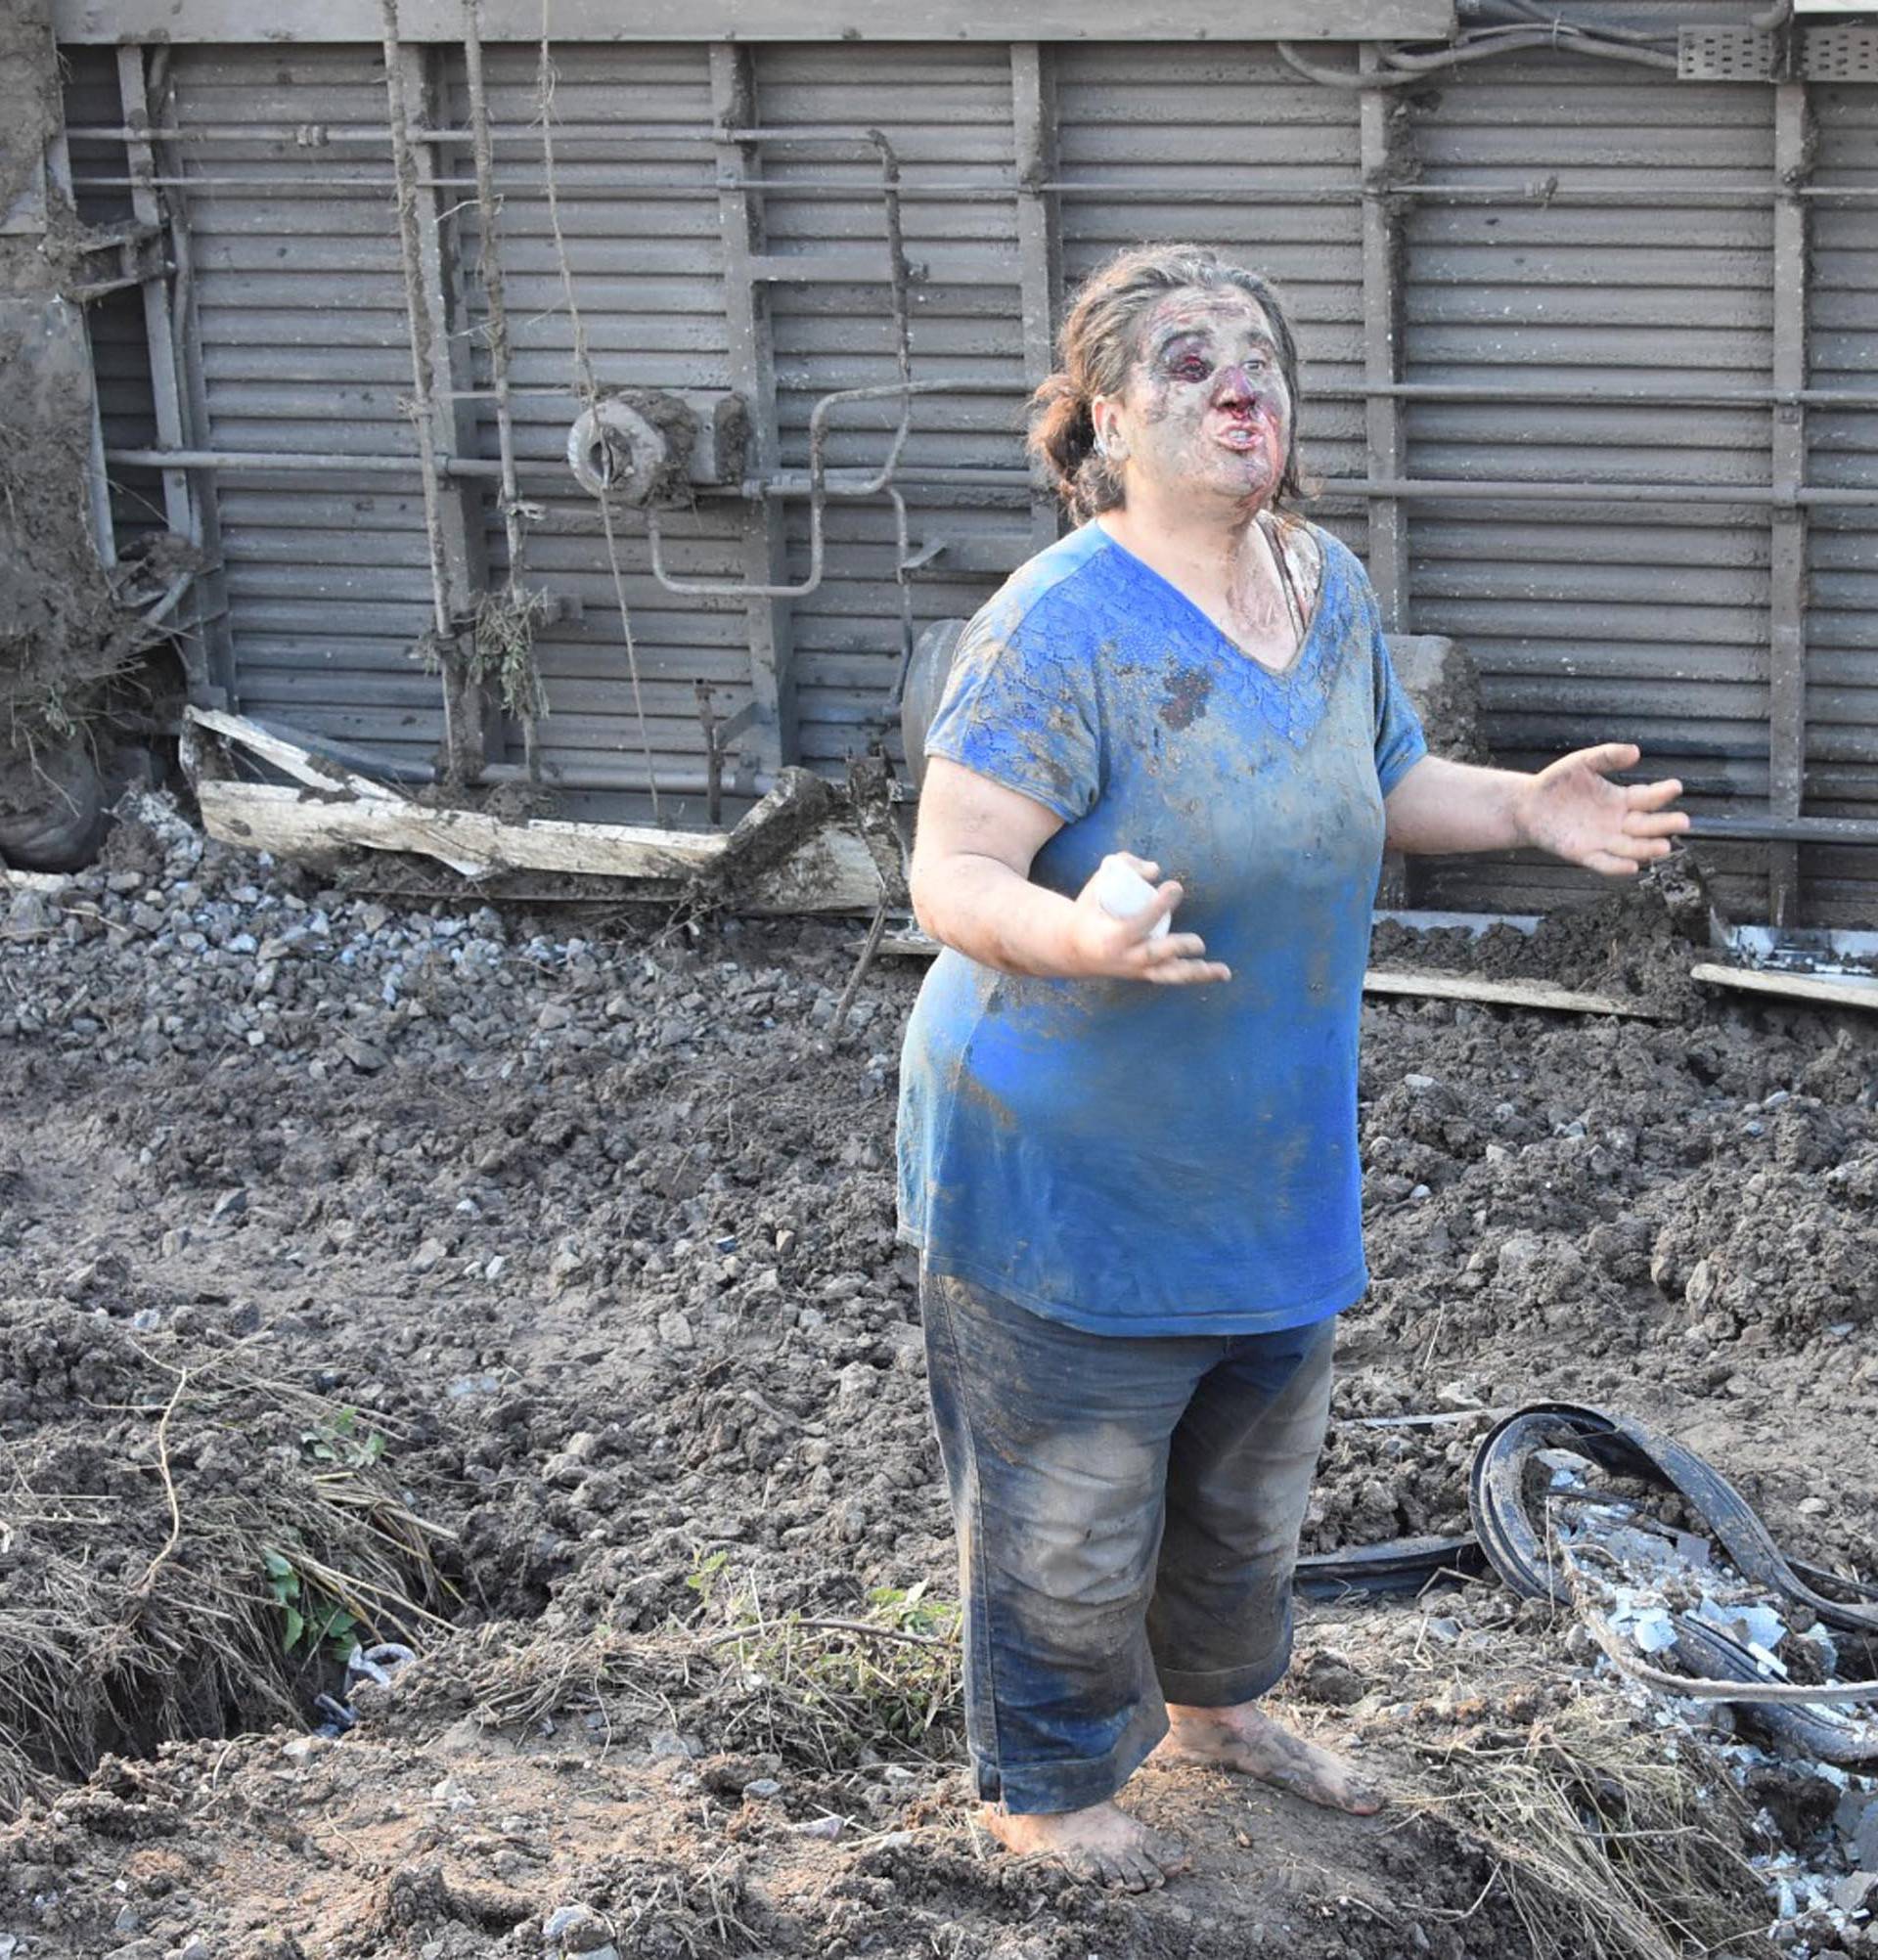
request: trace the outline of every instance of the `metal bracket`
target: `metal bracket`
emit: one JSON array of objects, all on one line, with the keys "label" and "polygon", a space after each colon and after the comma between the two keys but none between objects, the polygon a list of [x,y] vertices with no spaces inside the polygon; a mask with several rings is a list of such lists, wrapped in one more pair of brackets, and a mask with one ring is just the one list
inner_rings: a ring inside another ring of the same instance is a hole
[{"label": "metal bracket", "polygon": [[1771,80],[1775,77],[1778,46],[1775,36],[1745,26],[1683,26],[1677,32],[1677,79],[1711,81]]},{"label": "metal bracket", "polygon": [[1797,72],[1802,79],[1838,82],[1878,83],[1878,24],[1850,24],[1809,27],[1800,33]]}]

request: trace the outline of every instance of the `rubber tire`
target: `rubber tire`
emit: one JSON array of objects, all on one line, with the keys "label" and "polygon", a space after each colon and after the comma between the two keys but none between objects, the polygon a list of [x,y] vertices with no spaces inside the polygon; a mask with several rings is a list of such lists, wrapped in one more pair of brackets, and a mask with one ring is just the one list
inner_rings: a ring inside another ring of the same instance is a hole
[{"label": "rubber tire", "polygon": [[901,722],[904,752],[916,786],[922,784],[925,768],[924,739],[943,696],[956,647],[967,622],[954,617],[932,623],[916,640],[902,695]]},{"label": "rubber tire", "polygon": [[0,760],[0,861],[15,869],[57,872],[78,870],[95,860],[106,826],[105,789],[89,747],[79,745],[61,751],[41,750],[35,762],[17,752]]}]

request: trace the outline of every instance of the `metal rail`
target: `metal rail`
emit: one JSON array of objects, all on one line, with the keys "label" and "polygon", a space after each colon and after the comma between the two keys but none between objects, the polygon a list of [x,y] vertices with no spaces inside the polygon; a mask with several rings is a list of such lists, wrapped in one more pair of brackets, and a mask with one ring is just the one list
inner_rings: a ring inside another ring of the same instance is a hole
[{"label": "metal rail", "polygon": [[[1764,186],[1698,187],[1632,185],[1563,186],[1549,180],[1506,185],[1449,185],[1425,180],[1276,189],[1263,186],[1149,186],[1135,180],[1049,180],[1030,186],[977,181],[906,183],[898,191],[903,201],[932,200],[1010,203],[1021,190],[1056,197],[1098,197],[1109,203],[1184,203],[1242,206],[1351,206],[1373,200],[1494,206],[1500,205],[1582,208],[1753,209],[1791,198],[1855,205],[1878,201],[1878,186],[1806,186],[1778,193]],[[595,201],[628,196],[654,200],[709,200],[729,191],[851,202],[868,186],[799,180],[716,176],[660,181],[646,178],[593,179],[559,190],[562,202]],[[145,180],[160,186],[196,189],[246,189],[326,196],[335,189],[390,193],[398,187],[393,179],[329,176],[307,184],[277,176],[210,176],[187,173]],[[421,187],[473,193],[474,177],[436,175],[418,178]],[[85,173],[71,179],[80,188],[124,188],[134,180],[121,175]],[[467,132],[453,132],[452,141],[468,141]]]},{"label": "metal rail", "polygon": [[[1317,501],[1350,497],[1459,501],[1520,501],[1771,508],[1779,501],[1769,487],[1680,483],[1324,477]],[[418,457],[302,453],[111,448],[106,460],[124,467],[219,470],[247,473],[346,473],[412,474],[424,467]],[[850,481],[843,471],[820,470],[821,494],[858,498],[880,494],[889,480],[967,487],[1028,487],[1030,474],[1020,468],[926,467],[901,473],[896,467]],[[738,486],[698,486],[699,496],[816,498],[819,475],[812,469],[748,480]],[[1793,493],[1800,507],[1878,508],[1878,490],[1812,486]],[[441,460],[441,472],[448,476],[500,479],[502,465],[491,459],[456,457]],[[891,397],[901,392],[901,383],[841,391],[820,398],[816,412],[849,401]],[[952,392],[959,384],[949,380],[908,383],[912,393]],[[673,584],[670,590],[748,595],[748,587],[689,587]],[[559,482],[563,473],[543,465],[540,474]],[[794,587],[775,596],[805,596]]]}]

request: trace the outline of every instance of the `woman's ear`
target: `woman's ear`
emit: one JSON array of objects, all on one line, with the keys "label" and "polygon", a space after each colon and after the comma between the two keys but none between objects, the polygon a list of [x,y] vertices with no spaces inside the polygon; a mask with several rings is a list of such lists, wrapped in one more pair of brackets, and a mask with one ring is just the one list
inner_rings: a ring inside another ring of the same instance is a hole
[{"label": "woman's ear", "polygon": [[1096,453],[1105,461],[1112,463],[1120,461],[1127,453],[1127,443],[1119,428],[1120,415],[1119,407],[1106,397],[1096,396],[1091,399],[1090,411]]}]

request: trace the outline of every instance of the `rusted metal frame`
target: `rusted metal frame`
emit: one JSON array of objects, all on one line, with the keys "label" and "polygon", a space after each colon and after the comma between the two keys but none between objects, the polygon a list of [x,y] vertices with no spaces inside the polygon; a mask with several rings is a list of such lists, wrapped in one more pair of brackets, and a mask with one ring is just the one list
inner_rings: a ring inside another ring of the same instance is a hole
[{"label": "rusted metal frame", "polygon": [[[751,269],[766,244],[762,202],[731,185],[718,191],[731,388],[744,398],[750,412],[750,466],[759,476],[780,469],[782,461],[769,294]],[[793,763],[799,754],[791,606],[787,598],[752,594],[745,599],[751,688],[758,719],[750,734],[758,766],[771,774]],[[757,121],[754,56],[748,47],[716,41],[708,52],[716,165],[721,179],[761,173],[761,156],[757,144],[736,140],[731,132]],[[786,517],[781,508],[764,499],[747,503],[742,522],[741,568],[745,586],[775,588],[787,584]]]},{"label": "rusted metal frame", "polygon": [[[700,679],[693,685],[706,755],[706,814],[708,824],[715,828],[721,825],[725,764],[731,755],[733,744],[755,723],[754,703],[747,701],[727,718],[717,715],[711,685]],[[739,795],[748,794],[750,779],[748,771],[737,771],[732,785]]]},{"label": "rusted metal frame", "polygon": [[[189,179],[176,153],[176,115],[172,51],[165,43],[150,53],[146,78],[154,158],[165,171],[162,200],[167,224],[172,274],[170,315],[180,370],[186,448],[206,448],[212,433],[203,359],[190,214]],[[194,623],[201,637],[204,681],[201,706],[220,707],[235,700],[236,669],[221,529],[219,486],[214,473],[198,471],[192,482],[200,539],[206,564],[196,580]]]},{"label": "rusted metal frame", "polygon": [[[1021,317],[1025,380],[1033,391],[1054,371],[1056,330],[1062,292],[1062,256],[1057,205],[1046,187],[1057,169],[1057,125],[1053,64],[1039,42],[1013,42],[1009,54],[1013,126]],[[1040,460],[1032,465],[1031,529],[1033,545],[1040,551],[1055,541],[1060,532],[1060,505]]]},{"label": "rusted metal frame", "polygon": [[[499,204],[496,191],[480,23],[480,0],[464,0],[466,81],[475,179],[479,237],[479,270],[485,297],[485,336],[489,351],[501,477],[501,508],[508,557],[508,573],[511,584],[519,574],[524,546],[519,508],[511,379],[511,347],[499,234]],[[452,399],[481,398],[479,390],[454,391]]]},{"label": "rusted metal frame", "polygon": [[[1365,383],[1372,389],[1365,402],[1365,446],[1367,472],[1373,480],[1391,480],[1408,476],[1404,413],[1398,397],[1378,391],[1400,380],[1402,239],[1399,208],[1380,188],[1399,175],[1406,114],[1392,97],[1370,89],[1360,100],[1360,166],[1364,196],[1362,216],[1362,294]],[[1406,513],[1401,499],[1384,497],[1371,504],[1367,525],[1367,567],[1386,630],[1405,631],[1408,607],[1408,549]],[[1380,65],[1376,48],[1364,47],[1361,60],[1365,72]]]},{"label": "rusted metal frame", "polygon": [[[190,697],[203,706],[227,697],[213,671],[209,637],[212,619],[226,642],[226,601],[217,523],[212,542],[205,508],[214,505],[214,487],[179,468],[161,470],[166,527],[203,553],[204,564],[195,577],[176,618],[176,633]],[[196,433],[185,404],[187,384],[177,331],[179,290],[188,275],[187,245],[173,236],[163,262],[154,267],[141,282],[155,425],[162,449],[187,449]],[[156,164],[150,111],[152,78],[142,45],[126,45],[117,49],[117,78],[127,128],[135,132],[125,140],[134,217],[161,237],[171,233],[172,208],[154,186]]]},{"label": "rusted metal frame", "polygon": [[[156,431],[161,448],[183,448],[186,442],[166,268],[158,266],[141,281]],[[128,126],[143,132],[126,138],[133,213],[138,222],[161,234],[165,217],[156,193],[149,181],[156,171],[148,125],[148,84],[143,47],[131,45],[117,48],[117,79]],[[166,527],[173,533],[199,544],[199,528],[187,472],[172,468],[161,471]]]},{"label": "rusted metal frame", "polygon": [[[86,485],[89,517],[94,545],[102,564],[108,568],[117,564],[114,519],[112,510],[101,407],[96,384],[96,367],[88,317],[82,307],[74,308],[77,333],[84,340],[87,371],[91,377]],[[45,148],[45,173],[49,191],[62,197],[68,208],[75,208],[67,134],[62,126],[55,129]]]},{"label": "rusted metal frame", "polygon": [[[1807,527],[1800,496],[1807,468],[1806,410],[1795,403],[1774,411],[1770,477],[1773,500],[1769,571],[1769,807],[1777,819],[1799,817],[1805,796],[1807,650],[1806,646]],[[1772,383],[1776,390],[1798,390],[1806,385],[1809,295],[1808,228],[1805,205],[1795,195],[1811,169],[1812,146],[1808,86],[1802,79],[1776,83],[1773,96],[1775,187],[1783,194],[1773,206],[1772,295]],[[1769,923],[1779,931],[1799,924],[1801,868],[1798,842],[1776,841],[1768,854]]]},{"label": "rusted metal frame", "polygon": [[413,418],[419,437],[444,709],[444,759],[450,777],[472,783],[503,751],[504,735],[489,684],[473,675],[465,647],[478,599],[487,589],[487,552],[480,486],[475,480],[452,476],[450,464],[477,448],[474,405],[440,395],[440,379],[452,391],[474,384],[465,326],[467,314],[455,227],[436,196],[417,189],[418,154],[409,137],[414,104],[427,111],[436,94],[434,51],[398,40],[396,0],[382,0],[391,137],[399,183],[397,214],[414,365]]}]

